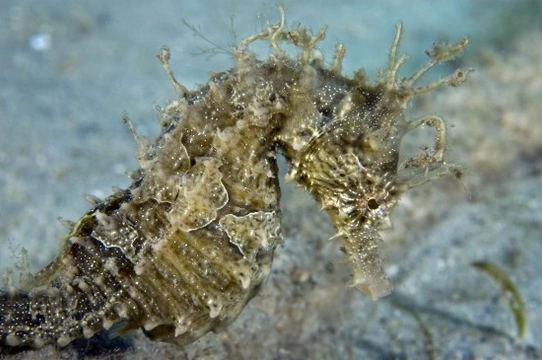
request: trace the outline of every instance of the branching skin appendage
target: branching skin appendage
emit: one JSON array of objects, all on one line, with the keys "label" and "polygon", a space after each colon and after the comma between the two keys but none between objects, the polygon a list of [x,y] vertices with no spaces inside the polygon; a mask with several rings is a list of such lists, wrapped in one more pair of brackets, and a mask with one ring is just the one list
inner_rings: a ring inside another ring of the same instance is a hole
[{"label": "branching skin appendage", "polygon": [[[378,252],[381,228],[400,196],[409,189],[446,174],[459,174],[458,166],[444,163],[445,131],[444,121],[434,115],[408,121],[402,113],[412,98],[442,85],[457,86],[465,80],[468,71],[457,71],[452,75],[424,86],[416,85],[421,76],[435,64],[449,59],[466,48],[467,39],[446,47],[435,46],[428,53],[430,61],[410,78],[398,79],[397,72],[407,58],[397,55],[401,33],[399,23],[386,68],[375,83],[369,83],[360,70],[352,79],[341,75],[344,46],[338,44],[331,66],[326,66],[315,50],[316,43],[325,37],[325,28],[313,35],[305,28],[287,29],[283,21],[243,41],[234,50],[235,68],[212,77],[206,85],[195,91],[189,91],[175,79],[169,65],[169,51],[164,47],[158,56],[180,98],[161,110],[162,134],[153,142],[137,137],[139,169],[131,175],[133,183],[127,190],[117,189],[77,221],[65,238],[63,247],[57,258],[17,290],[6,276],[7,288],[0,293],[0,345],[38,348],[48,344],[64,346],[76,338],[91,337],[100,330],[113,327],[122,332],[139,328],[152,339],[183,344],[189,343],[211,330],[218,330],[234,320],[249,300],[259,292],[268,277],[275,248],[282,243],[279,201],[280,193],[275,153],[280,150],[289,164],[288,179],[300,183],[329,214],[343,243],[346,255],[353,268],[353,286],[375,299],[392,291]],[[436,129],[434,146],[399,165],[399,146],[403,135],[423,125]],[[257,39],[270,42],[272,53],[266,60],[259,60],[247,48]],[[281,48],[281,42],[288,42],[300,48],[300,55],[291,59]]]}]

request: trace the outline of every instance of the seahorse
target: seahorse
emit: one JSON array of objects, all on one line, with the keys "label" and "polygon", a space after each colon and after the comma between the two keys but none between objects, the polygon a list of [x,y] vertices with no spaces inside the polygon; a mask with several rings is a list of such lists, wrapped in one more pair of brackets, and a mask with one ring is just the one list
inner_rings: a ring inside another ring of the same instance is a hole
[{"label": "seahorse", "polygon": [[[78,338],[89,338],[104,328],[123,332],[140,328],[151,339],[185,345],[211,331],[217,331],[232,322],[247,304],[263,287],[269,275],[275,249],[284,242],[281,231],[280,193],[276,155],[282,152],[289,168],[286,180],[297,182],[306,189],[329,214],[343,242],[345,253],[353,269],[352,285],[375,299],[389,294],[392,286],[383,269],[379,253],[380,231],[400,196],[413,187],[446,174],[461,175],[460,167],[444,162],[445,122],[434,115],[408,121],[403,112],[411,99],[442,85],[459,86],[470,70],[457,70],[454,74],[418,87],[418,80],[435,64],[452,58],[468,46],[467,38],[447,46],[434,46],[428,52],[429,62],[408,78],[398,79],[397,72],[408,56],[397,55],[402,27],[398,24],[386,67],[374,83],[368,80],[362,70],[347,78],[342,74],[343,44],[337,44],[331,65],[327,66],[316,46],[325,36],[326,27],[315,33],[301,27],[287,29],[283,15],[281,21],[246,39],[232,50],[236,65],[230,70],[215,74],[199,89],[190,91],[177,81],[169,65],[170,52],[163,46],[158,57],[179,97],[160,111],[162,131],[156,140],[150,141],[137,136],[139,169],[131,173],[132,183],[127,189],[116,189],[112,195],[96,202],[94,207],[73,224],[56,259],[18,289],[7,278],[7,288],[0,293],[0,345],[39,348],[48,344],[63,346]],[[399,147],[403,136],[423,124],[435,128],[435,145],[399,164]],[[262,61],[248,49],[257,40],[269,41],[271,49],[270,56]],[[299,49],[297,56],[290,56],[280,47],[286,41]]]}]

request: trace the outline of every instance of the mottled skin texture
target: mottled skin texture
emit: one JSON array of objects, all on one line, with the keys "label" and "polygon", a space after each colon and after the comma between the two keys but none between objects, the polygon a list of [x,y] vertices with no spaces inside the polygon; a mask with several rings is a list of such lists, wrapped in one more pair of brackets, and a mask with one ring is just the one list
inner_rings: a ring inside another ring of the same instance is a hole
[{"label": "mottled skin texture", "polygon": [[[132,175],[133,184],[100,202],[73,226],[57,259],[34,277],[19,290],[10,285],[0,296],[0,345],[38,347],[48,344],[65,345],[77,338],[90,337],[103,328],[122,332],[140,327],[151,339],[186,344],[233,321],[251,298],[258,293],[268,277],[275,248],[282,243],[276,153],[282,151],[289,165],[288,180],[294,180],[308,190],[329,214],[344,244],[345,253],[353,267],[353,285],[376,299],[392,291],[378,255],[379,230],[402,193],[414,186],[450,172],[459,173],[456,166],[444,164],[442,157],[445,144],[443,122],[437,116],[407,121],[402,111],[412,97],[443,84],[458,85],[463,81],[467,72],[457,71],[454,75],[422,87],[414,86],[419,77],[435,63],[450,58],[467,46],[467,40],[447,47],[434,47],[429,54],[431,61],[409,79],[398,80],[395,73],[406,58],[396,56],[401,30],[399,24],[387,67],[375,84],[368,83],[361,71],[351,79],[340,74],[344,48],[338,44],[332,67],[326,67],[315,51],[315,43],[324,37],[325,29],[313,35],[301,28],[286,30],[283,22],[245,39],[234,51],[236,65],[232,70],[215,75],[204,87],[196,91],[188,91],[174,79],[169,66],[169,51],[163,47],[159,57],[180,98],[161,110],[162,134],[153,143],[138,137],[140,169]],[[404,134],[424,124],[436,128],[435,145],[402,164],[398,164],[400,140]],[[267,39],[274,51],[266,61],[257,60],[246,48],[257,39]],[[279,46],[279,41],[289,41],[301,49],[299,57],[289,58]]]}]

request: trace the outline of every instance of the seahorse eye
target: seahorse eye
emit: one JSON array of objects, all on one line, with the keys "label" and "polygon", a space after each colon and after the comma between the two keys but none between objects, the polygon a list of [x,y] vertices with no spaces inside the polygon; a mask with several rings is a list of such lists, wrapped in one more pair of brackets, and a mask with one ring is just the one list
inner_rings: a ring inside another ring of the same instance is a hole
[{"label": "seahorse eye", "polygon": [[372,198],[367,201],[367,207],[371,210],[376,210],[379,206],[377,200],[373,198]]}]

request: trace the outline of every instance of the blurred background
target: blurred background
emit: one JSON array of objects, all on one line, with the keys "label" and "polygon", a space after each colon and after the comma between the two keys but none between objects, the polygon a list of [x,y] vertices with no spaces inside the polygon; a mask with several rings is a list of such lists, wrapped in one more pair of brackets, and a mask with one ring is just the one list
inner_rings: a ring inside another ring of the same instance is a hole
[{"label": "blurred background", "polygon": [[[268,287],[248,305],[238,320],[220,334],[210,334],[184,349],[172,345],[148,342],[138,331],[114,344],[103,345],[100,341],[77,343],[59,351],[49,346],[37,352],[15,353],[12,358],[60,357],[108,358],[253,359],[536,359],[542,357],[542,282],[538,265],[542,254],[542,119],[542,0],[468,0],[282,1],[288,26],[303,25],[315,31],[326,24],[330,27],[319,48],[330,62],[336,41],[346,45],[345,75],[364,67],[371,76],[385,67],[396,23],[402,21],[404,30],[400,51],[411,56],[401,73],[405,77],[427,61],[424,52],[434,42],[452,42],[469,35],[472,43],[466,53],[452,62],[438,66],[425,81],[447,74],[459,67],[476,69],[460,88],[441,88],[412,103],[408,115],[437,114],[449,122],[448,159],[466,166],[467,174],[462,180],[442,179],[414,190],[402,199],[392,217],[394,228],[386,232],[383,255],[396,290],[392,296],[374,302],[349,288],[350,266],[341,262],[340,241],[326,241],[334,232],[328,219],[305,193],[291,186],[284,186],[283,219],[286,247],[278,249]],[[281,20],[276,1],[211,0],[195,2],[181,0],[121,1],[1,0],[0,9],[0,268],[21,269],[20,249],[28,250],[31,271],[36,271],[54,259],[65,231],[57,218],[76,220],[90,208],[83,195],[108,196],[112,185],[129,186],[126,170],[136,169],[136,145],[121,117],[127,113],[139,134],[152,138],[159,134],[156,107],[167,105],[176,96],[155,56],[163,44],[171,48],[171,64],[179,81],[190,89],[206,83],[209,73],[232,68],[231,47],[251,34]],[[518,338],[515,320],[498,282],[470,265],[476,261],[488,261],[506,270],[525,300],[528,321],[526,335]],[[404,151],[415,151],[427,138],[422,129],[408,138]],[[266,43],[257,43],[252,49],[264,59],[270,49]]]}]

